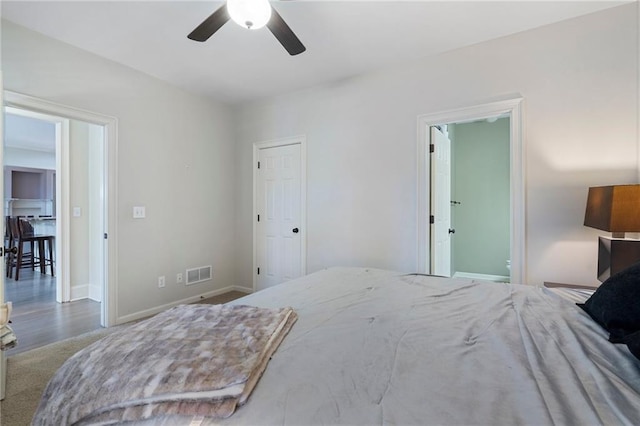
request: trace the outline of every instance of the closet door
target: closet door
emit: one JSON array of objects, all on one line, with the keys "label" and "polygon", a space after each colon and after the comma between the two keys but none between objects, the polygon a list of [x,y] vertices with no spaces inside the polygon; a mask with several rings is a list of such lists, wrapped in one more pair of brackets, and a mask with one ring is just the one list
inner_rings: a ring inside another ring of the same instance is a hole
[{"label": "closet door", "polygon": [[301,149],[300,144],[287,145],[259,149],[259,168],[257,172],[257,218],[256,240],[257,278],[256,290],[260,290],[300,276],[302,272],[301,185]]}]

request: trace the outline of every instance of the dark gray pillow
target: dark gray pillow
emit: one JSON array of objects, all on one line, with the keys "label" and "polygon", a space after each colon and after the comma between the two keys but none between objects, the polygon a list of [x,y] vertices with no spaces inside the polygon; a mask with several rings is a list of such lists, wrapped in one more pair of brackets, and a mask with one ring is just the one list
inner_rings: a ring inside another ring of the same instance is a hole
[{"label": "dark gray pillow", "polygon": [[593,319],[610,333],[609,340],[614,343],[624,343],[624,337],[640,330],[640,261],[612,276],[603,282],[589,299],[583,304],[577,304],[590,315]]},{"label": "dark gray pillow", "polygon": [[636,358],[640,359],[640,331],[627,335],[625,338],[625,342],[627,345],[630,351]]}]

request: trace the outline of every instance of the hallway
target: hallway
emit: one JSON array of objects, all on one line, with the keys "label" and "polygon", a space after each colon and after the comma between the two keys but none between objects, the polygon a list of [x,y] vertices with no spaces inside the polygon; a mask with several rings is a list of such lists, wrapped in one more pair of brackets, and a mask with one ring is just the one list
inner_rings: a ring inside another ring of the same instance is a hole
[{"label": "hallway", "polygon": [[18,338],[17,346],[7,351],[5,355],[9,356],[88,332],[100,328],[100,315],[101,303],[88,299],[84,299],[68,303],[59,304],[55,301],[56,287],[55,278],[36,271],[24,270],[21,274],[19,282],[7,277],[5,283],[5,300],[13,302],[13,311],[11,317],[11,325]]}]

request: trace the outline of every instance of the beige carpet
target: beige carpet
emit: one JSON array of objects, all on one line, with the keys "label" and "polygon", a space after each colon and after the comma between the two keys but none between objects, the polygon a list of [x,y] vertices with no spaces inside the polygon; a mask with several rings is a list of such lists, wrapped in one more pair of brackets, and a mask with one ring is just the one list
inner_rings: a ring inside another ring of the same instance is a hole
[{"label": "beige carpet", "polygon": [[5,399],[0,403],[0,426],[26,426],[31,424],[32,417],[37,407],[42,393],[48,382],[58,368],[62,365],[64,361],[79,350],[112,332],[120,329],[125,326],[118,326],[105,329],[101,329],[59,342],[8,357],[7,362],[7,383]]}]

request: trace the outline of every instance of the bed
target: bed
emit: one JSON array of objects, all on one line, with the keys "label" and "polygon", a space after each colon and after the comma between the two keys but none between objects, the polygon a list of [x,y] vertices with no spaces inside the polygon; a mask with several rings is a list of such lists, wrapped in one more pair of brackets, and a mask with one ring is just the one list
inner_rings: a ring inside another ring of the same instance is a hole
[{"label": "bed", "polygon": [[209,419],[206,415],[141,417],[138,423],[152,425],[207,424],[336,424],[541,425],[554,424],[599,425],[640,424],[640,362],[624,344],[613,344],[607,340],[609,333],[573,302],[550,292],[531,286],[434,277],[365,268],[330,268],[256,293],[231,302],[229,306],[252,306],[274,309],[293,307],[298,319],[276,350],[246,403],[226,419]]}]

